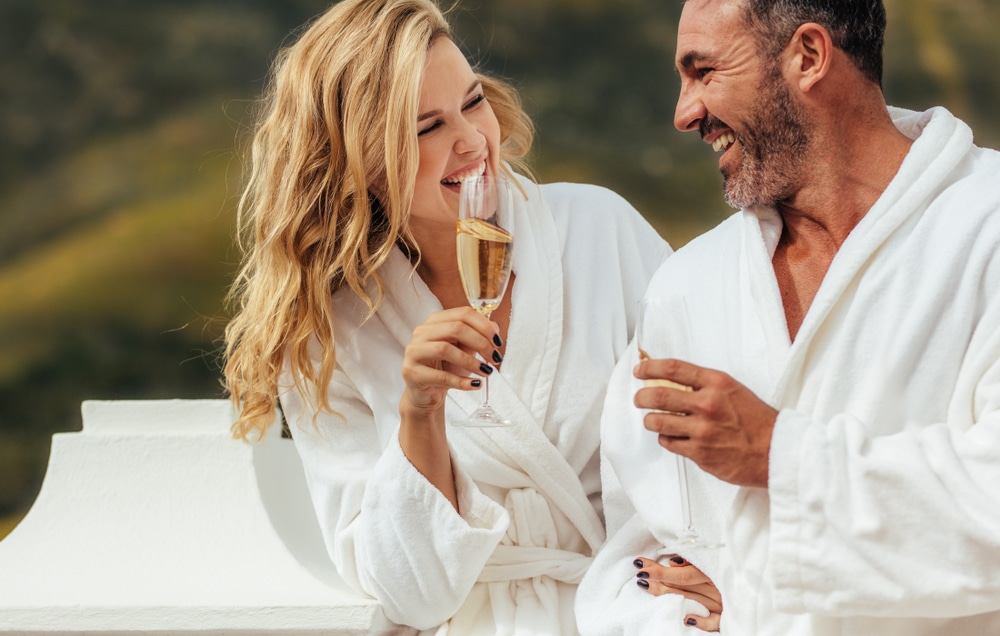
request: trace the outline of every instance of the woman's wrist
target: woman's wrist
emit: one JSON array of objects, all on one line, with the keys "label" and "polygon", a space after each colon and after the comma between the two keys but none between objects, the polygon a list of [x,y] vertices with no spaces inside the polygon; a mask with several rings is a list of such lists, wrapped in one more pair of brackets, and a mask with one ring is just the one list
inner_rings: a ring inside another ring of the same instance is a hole
[{"label": "woman's wrist", "polygon": [[399,442],[405,456],[422,475],[445,495],[457,510],[457,498],[449,446],[448,448],[444,411],[443,407],[431,410],[404,405],[405,399],[400,403],[400,417]]}]

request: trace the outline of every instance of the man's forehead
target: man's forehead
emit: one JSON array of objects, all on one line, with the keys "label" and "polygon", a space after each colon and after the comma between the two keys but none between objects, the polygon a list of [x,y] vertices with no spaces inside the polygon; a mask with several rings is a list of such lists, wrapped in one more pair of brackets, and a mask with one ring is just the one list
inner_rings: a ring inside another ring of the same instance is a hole
[{"label": "man's forehead", "polygon": [[747,0],[687,0],[682,7],[679,27],[683,29],[686,23],[712,19],[728,21],[735,19],[741,21]]},{"label": "man's forehead", "polygon": [[690,61],[698,61],[690,56],[696,55],[702,58],[711,54],[713,49],[746,33],[743,11],[739,6],[743,3],[730,0],[692,0],[686,3],[678,28],[677,53],[678,65],[685,57]]}]

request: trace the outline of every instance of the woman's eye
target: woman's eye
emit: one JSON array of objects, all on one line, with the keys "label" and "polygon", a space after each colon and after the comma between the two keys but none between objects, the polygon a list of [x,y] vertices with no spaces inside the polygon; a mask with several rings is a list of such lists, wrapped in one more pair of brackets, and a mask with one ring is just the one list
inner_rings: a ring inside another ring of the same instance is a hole
[{"label": "woman's eye", "polygon": [[469,110],[477,106],[482,103],[485,99],[485,94],[478,94],[466,105],[465,110]]},{"label": "woman's eye", "polygon": [[428,127],[418,131],[418,137],[423,136],[435,130],[441,126],[441,122],[436,122]]}]

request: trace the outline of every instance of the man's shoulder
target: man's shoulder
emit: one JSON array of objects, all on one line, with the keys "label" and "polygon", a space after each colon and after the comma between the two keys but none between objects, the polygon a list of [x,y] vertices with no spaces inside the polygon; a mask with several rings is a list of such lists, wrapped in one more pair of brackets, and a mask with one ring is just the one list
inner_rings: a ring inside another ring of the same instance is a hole
[{"label": "man's shoulder", "polygon": [[978,183],[981,183],[996,194],[1000,196],[1000,150],[975,146],[970,153],[970,177]]},{"label": "man's shoulder", "polygon": [[745,217],[749,212],[742,211],[732,214],[715,227],[694,238],[676,252],[675,257],[680,254],[684,259],[699,260],[706,258],[721,257],[742,241],[743,234],[746,230],[748,221]]},{"label": "man's shoulder", "polygon": [[663,276],[673,277],[678,276],[685,279],[703,281],[723,274],[733,266],[738,266],[738,256],[741,252],[744,232],[747,231],[748,219],[744,218],[747,212],[739,212],[730,216],[714,228],[696,237],[680,248],[660,266],[655,278]]}]

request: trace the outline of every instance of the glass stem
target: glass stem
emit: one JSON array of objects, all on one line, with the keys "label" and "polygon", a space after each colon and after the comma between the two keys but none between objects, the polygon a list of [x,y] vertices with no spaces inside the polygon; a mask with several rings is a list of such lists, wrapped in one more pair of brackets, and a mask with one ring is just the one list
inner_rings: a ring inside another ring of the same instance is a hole
[{"label": "glass stem", "polygon": [[691,517],[690,498],[686,466],[687,462],[686,458],[680,455],[677,455],[679,477],[683,520],[685,532],[691,535],[695,534]]}]

